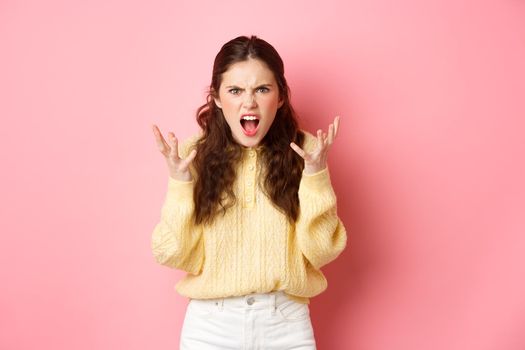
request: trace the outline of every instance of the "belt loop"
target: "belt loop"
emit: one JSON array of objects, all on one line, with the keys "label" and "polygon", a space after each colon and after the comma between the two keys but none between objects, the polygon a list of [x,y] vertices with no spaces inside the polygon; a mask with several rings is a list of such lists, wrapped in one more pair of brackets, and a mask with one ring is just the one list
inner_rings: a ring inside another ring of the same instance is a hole
[{"label": "belt loop", "polygon": [[214,305],[215,303],[215,305],[218,309],[220,311],[224,310],[223,309],[224,303],[224,299],[222,298],[218,298],[217,300],[216,298]]},{"label": "belt loop", "polygon": [[277,294],[273,293],[271,295],[271,303],[270,301],[271,313],[272,315],[276,315],[275,314],[277,308],[276,299],[276,295]]}]

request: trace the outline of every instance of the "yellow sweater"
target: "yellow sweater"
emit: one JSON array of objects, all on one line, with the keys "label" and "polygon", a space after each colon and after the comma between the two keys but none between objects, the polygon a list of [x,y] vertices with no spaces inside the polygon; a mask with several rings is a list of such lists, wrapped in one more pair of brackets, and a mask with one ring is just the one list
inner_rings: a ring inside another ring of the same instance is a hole
[{"label": "yellow sweater", "polygon": [[[161,212],[160,220],[156,225],[152,234],[151,247],[156,261],[162,265],[186,271],[186,275],[174,286],[178,293],[192,299],[216,298],[282,290],[292,299],[302,303],[309,303],[310,298],[323,292],[327,287],[327,281],[320,268],[335,259],[345,249],[347,238],[346,231],[336,212],[336,197],[331,184],[327,168],[314,174],[303,174],[299,187],[300,213],[296,224],[291,226],[285,215],[276,209],[269,198],[263,194],[257,181],[260,170],[258,166],[258,148],[244,148],[243,158],[238,167],[234,188],[238,203],[227,210],[226,215],[218,214],[211,225],[193,225],[191,218],[194,210],[193,193],[194,181],[179,181],[169,177],[167,194]],[[187,157],[198,136],[193,136],[179,146],[180,157]],[[304,150],[309,151],[315,147],[316,137],[306,132]]]}]

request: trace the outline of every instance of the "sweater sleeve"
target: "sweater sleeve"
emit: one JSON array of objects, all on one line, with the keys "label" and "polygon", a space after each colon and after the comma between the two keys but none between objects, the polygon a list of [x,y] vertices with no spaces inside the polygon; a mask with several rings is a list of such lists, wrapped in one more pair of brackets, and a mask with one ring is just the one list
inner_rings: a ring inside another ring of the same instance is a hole
[{"label": "sweater sleeve", "polygon": [[[336,202],[336,197],[331,184],[328,168],[324,169],[314,174],[305,174],[303,173],[298,192],[300,207],[300,213],[296,225],[296,231],[299,247],[303,254],[315,269],[319,269],[323,266],[336,259],[346,246],[347,238],[346,230],[343,224],[337,215]],[[313,137],[307,137],[304,149],[307,150],[312,147]]]},{"label": "sweater sleeve", "polygon": [[[161,211],[160,220],[156,225],[152,234],[151,247],[155,260],[160,264],[173,268],[179,269],[194,274],[200,274],[204,260],[204,250],[202,230],[201,226],[194,225],[193,220],[194,205],[193,196],[193,191],[195,180],[187,181],[181,181],[168,177],[167,193]],[[179,146],[179,153],[181,157],[186,157],[189,153],[189,149],[191,138]]]}]

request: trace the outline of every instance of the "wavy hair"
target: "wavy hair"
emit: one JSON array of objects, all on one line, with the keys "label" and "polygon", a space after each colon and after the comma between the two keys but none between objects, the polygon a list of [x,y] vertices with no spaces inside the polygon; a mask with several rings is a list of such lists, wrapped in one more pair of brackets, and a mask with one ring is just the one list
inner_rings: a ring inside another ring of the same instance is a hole
[{"label": "wavy hair", "polygon": [[289,145],[292,141],[302,147],[305,135],[299,128],[295,113],[290,102],[290,91],[284,76],[284,63],[275,48],[265,41],[253,35],[250,37],[240,36],[224,44],[215,58],[211,82],[205,104],[197,108],[196,119],[203,132],[196,144],[197,154],[193,162],[196,173],[196,180],[194,190],[194,220],[196,224],[210,224],[220,211],[224,212],[236,203],[233,185],[237,174],[235,169],[242,156],[242,146],[233,139],[231,130],[224,117],[222,110],[216,106],[213,98],[217,98],[223,75],[233,64],[253,58],[263,61],[273,73],[278,86],[280,99],[284,101],[281,107],[277,110],[275,119],[261,143],[262,174],[264,179],[262,189],[265,195],[270,198],[275,207],[287,216],[290,222],[295,222],[299,214],[298,190],[304,164],[303,160]]}]

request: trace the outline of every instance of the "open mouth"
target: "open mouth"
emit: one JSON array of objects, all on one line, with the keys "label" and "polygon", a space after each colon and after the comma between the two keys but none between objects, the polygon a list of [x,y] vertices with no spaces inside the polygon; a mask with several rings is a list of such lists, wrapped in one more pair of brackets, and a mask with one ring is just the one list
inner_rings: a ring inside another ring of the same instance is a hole
[{"label": "open mouth", "polygon": [[254,136],[257,131],[259,123],[259,117],[255,115],[243,115],[240,121],[242,127],[244,132],[247,136]]}]

